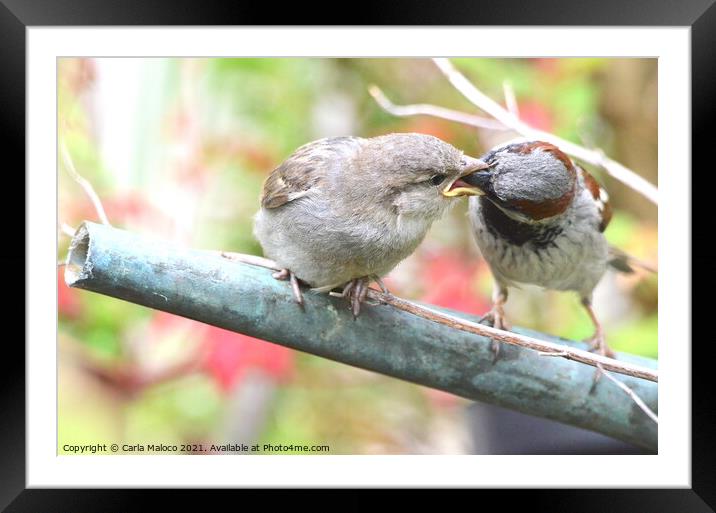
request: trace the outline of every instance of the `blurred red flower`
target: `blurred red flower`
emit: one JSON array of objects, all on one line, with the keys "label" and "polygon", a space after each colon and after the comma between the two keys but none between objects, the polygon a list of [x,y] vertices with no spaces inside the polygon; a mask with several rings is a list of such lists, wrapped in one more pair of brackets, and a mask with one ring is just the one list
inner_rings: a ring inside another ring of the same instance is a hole
[{"label": "blurred red flower", "polygon": [[82,310],[82,306],[77,294],[77,290],[69,288],[66,284],[64,278],[65,266],[58,267],[58,310],[60,314],[69,317],[76,317],[80,315]]},{"label": "blurred red flower", "polygon": [[279,381],[288,380],[294,368],[294,352],[290,349],[258,339],[219,328],[208,326],[203,335],[207,349],[206,368],[224,390],[229,390],[242,379],[246,372],[253,370],[258,370]]},{"label": "blurred red flower", "polygon": [[226,330],[164,312],[158,311],[153,315],[149,328],[150,333],[147,339],[157,341],[178,332],[191,336],[203,346],[201,366],[216,380],[223,390],[227,391],[239,383],[247,372],[257,370],[274,379],[280,381],[289,379],[294,367],[294,352],[290,349],[255,338]]},{"label": "blurred red flower", "polygon": [[554,58],[535,58],[530,60],[535,67],[542,73],[546,74],[555,75],[559,73],[560,69],[560,59]]},{"label": "blurred red flower", "polygon": [[481,314],[488,310],[490,306],[490,302],[475,291],[480,263],[475,259],[471,262],[459,254],[452,252],[441,252],[434,254],[425,260],[424,269],[421,275],[426,292],[422,298],[423,301],[447,308],[458,310],[470,313]]},{"label": "blurred red flower", "polygon": [[532,101],[529,101],[519,104],[519,110],[520,118],[526,123],[534,128],[549,132],[553,131],[554,120],[550,112],[540,103]]}]

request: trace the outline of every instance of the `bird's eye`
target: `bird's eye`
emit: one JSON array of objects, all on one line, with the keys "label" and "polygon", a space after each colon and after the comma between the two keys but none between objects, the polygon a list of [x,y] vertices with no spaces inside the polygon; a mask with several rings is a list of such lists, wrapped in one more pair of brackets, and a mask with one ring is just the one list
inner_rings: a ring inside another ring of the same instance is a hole
[{"label": "bird's eye", "polygon": [[434,175],[430,180],[431,183],[435,186],[437,186],[444,182],[447,176],[438,174],[439,175]]}]

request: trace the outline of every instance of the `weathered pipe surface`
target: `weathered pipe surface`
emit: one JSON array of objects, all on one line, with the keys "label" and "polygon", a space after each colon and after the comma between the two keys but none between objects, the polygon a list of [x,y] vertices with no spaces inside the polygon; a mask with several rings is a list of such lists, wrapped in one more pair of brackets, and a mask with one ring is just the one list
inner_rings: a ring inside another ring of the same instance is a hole
[{"label": "weathered pipe surface", "polygon": [[[531,350],[503,343],[499,360],[493,365],[489,339],[452,329],[385,305],[364,305],[358,318],[354,321],[345,300],[305,290],[305,311],[295,303],[288,282],[273,279],[270,270],[229,260],[213,252],[187,249],[106,226],[85,221],[78,230],[72,242],[65,273],[66,284],[182,316],[351,365],[455,394],[599,432],[657,452],[657,426],[621,389],[603,377],[592,391],[594,368],[562,358],[542,356]],[[620,379],[638,394],[652,410],[657,411],[657,383],[619,375]],[[585,348],[582,344],[523,330],[515,330],[544,340]],[[655,369],[657,361],[621,354],[617,358]],[[467,319],[475,320],[474,316],[453,312]]]}]

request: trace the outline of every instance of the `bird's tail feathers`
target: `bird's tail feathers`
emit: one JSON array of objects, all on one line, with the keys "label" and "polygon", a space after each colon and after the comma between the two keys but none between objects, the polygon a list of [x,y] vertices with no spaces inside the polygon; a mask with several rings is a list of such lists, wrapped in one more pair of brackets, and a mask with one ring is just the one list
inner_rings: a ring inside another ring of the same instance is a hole
[{"label": "bird's tail feathers", "polygon": [[632,256],[617,248],[610,246],[609,249],[609,265],[620,272],[629,273],[635,272],[635,269],[641,269],[655,274],[659,272],[656,266]]}]

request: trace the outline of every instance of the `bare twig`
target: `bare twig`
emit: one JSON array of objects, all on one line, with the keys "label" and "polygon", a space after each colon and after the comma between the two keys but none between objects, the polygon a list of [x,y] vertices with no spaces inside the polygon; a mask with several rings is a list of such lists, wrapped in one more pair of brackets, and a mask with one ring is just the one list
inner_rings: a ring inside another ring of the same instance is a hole
[{"label": "bare twig", "polygon": [[515,118],[519,118],[519,110],[517,101],[515,95],[514,91],[511,85],[508,81],[503,81],[503,88],[505,100],[505,104],[508,110]]},{"label": "bare twig", "polygon": [[[367,294],[368,298],[394,307],[417,316],[463,331],[498,340],[502,342],[535,350],[545,355],[565,358],[596,367],[600,365],[605,369],[618,373],[648,380],[658,382],[658,375],[657,371],[640,366],[631,364],[586,351],[557,344],[515,333],[496,329],[488,326],[456,317],[373,289],[369,289]],[[280,270],[279,266],[271,260],[258,256],[224,252],[222,250],[221,255],[229,259],[274,270]]]},{"label": "bare twig", "polygon": [[[72,227],[67,224],[63,222],[59,226],[60,233],[61,233],[71,238],[74,237],[76,231]],[[57,266],[58,268],[63,266],[67,264],[65,263],[67,262],[58,260],[57,262]]]},{"label": "bare twig", "polygon": [[658,424],[658,417],[632,389],[622,382],[617,379],[604,369],[600,363],[597,366],[600,372],[625,392],[637,405],[643,411],[656,423]]},{"label": "bare twig", "polygon": [[83,189],[91,201],[101,222],[107,226],[111,226],[101,201],[91,184],[77,172],[71,157],[64,142],[60,142],[60,148],[64,163],[66,168],[72,177]]},{"label": "bare twig", "polygon": [[60,226],[60,231],[65,235],[66,235],[71,238],[74,237],[75,233],[75,229],[74,229],[66,223],[62,222]]},{"label": "bare twig", "polygon": [[555,352],[545,352],[541,351],[537,353],[541,356],[565,356],[568,354],[564,352],[563,351]]},{"label": "bare twig", "polygon": [[380,106],[386,111],[398,117],[405,117],[419,115],[426,115],[440,118],[476,127],[497,130],[508,130],[509,128],[497,121],[491,119],[437,106],[429,104],[419,104],[404,106],[398,106],[392,103],[377,86],[371,85],[368,90],[371,95]]},{"label": "bare twig", "polygon": [[369,289],[368,297],[372,299],[435,322],[463,331],[494,339],[502,342],[527,348],[587,364],[596,367],[600,364],[606,369],[622,374],[658,382],[658,373],[654,370],[631,364],[586,351],[557,344],[515,333],[496,329],[488,326],[457,317],[419,305],[392,295]]},{"label": "bare twig", "polygon": [[486,95],[473,84],[445,58],[433,58],[434,62],[455,88],[473,104],[499,121],[522,135],[531,139],[537,139],[552,143],[557,146],[563,151],[580,160],[604,168],[608,174],[635,190],[654,203],[658,205],[658,191],[655,186],[631,170],[619,163],[605,156],[601,150],[589,149],[566,140],[548,132],[532,128]]},{"label": "bare twig", "polygon": [[217,252],[223,257],[231,260],[266,268],[277,271],[281,271],[282,270],[274,261],[260,256],[222,251]]}]

